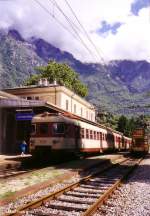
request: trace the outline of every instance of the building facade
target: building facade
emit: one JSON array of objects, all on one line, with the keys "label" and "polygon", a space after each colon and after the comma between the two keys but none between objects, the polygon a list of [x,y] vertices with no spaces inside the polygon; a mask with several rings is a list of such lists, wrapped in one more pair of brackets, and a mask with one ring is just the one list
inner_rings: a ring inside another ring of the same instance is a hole
[{"label": "building facade", "polygon": [[95,110],[94,106],[64,86],[57,85],[56,83],[52,84],[47,84],[47,82],[45,86],[41,84],[36,86],[28,86],[15,88],[9,89],[5,89],[5,92],[12,94],[24,99],[31,100],[40,100],[56,106],[64,110],[65,111],[70,112],[76,115],[91,121],[95,122]]}]

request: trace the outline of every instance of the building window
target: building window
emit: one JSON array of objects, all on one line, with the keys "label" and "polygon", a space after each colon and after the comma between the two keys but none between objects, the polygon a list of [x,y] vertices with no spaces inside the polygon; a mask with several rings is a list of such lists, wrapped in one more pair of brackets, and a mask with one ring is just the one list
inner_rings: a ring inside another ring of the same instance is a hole
[{"label": "building window", "polygon": [[86,117],[88,120],[88,111],[86,111]]},{"label": "building window", "polygon": [[81,107],[81,118],[83,114],[83,109]]},{"label": "building window", "polygon": [[76,104],[74,104],[74,113],[76,113]]},{"label": "building window", "polygon": [[35,100],[39,100],[39,96],[35,96]]},{"label": "building window", "polygon": [[70,101],[66,100],[66,109],[68,112],[69,108],[69,102]]}]

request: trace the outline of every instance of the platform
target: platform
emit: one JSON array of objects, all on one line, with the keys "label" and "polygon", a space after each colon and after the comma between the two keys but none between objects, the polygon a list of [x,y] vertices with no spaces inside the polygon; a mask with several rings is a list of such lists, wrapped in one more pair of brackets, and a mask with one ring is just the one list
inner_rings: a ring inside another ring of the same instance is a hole
[{"label": "platform", "polygon": [[21,165],[21,163],[24,158],[28,158],[32,156],[29,154],[27,154],[23,156],[19,155],[0,155],[0,171],[8,169],[16,169],[20,167]]}]

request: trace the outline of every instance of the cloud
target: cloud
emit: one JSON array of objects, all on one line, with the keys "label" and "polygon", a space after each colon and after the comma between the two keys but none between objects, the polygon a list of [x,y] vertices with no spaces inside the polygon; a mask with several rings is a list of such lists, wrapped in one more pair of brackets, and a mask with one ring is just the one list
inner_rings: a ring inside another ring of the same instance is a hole
[{"label": "cloud", "polygon": [[150,5],[150,1],[148,0],[135,0],[131,6],[131,11],[134,15],[138,15],[139,11],[143,8],[149,7]]},{"label": "cloud", "polygon": [[109,30],[112,34],[116,34],[117,33],[117,29],[123,24],[119,22],[117,22],[112,25],[111,25],[105,21],[102,21],[102,27],[100,29],[99,28],[97,32],[101,34],[108,33],[109,33]]},{"label": "cloud", "polygon": [[[92,40],[98,49],[100,54],[105,60],[118,59],[144,59],[149,60],[150,46],[150,21],[149,8],[143,8],[138,10],[138,16],[133,13],[132,12],[131,8],[137,0],[91,0],[68,0],[74,11],[76,12],[77,16],[86,29]],[[42,38],[63,50],[70,52],[77,58],[83,61],[99,62],[100,58],[93,46],[91,44],[73,16],[71,12],[65,3],[65,0],[58,0],[56,1],[60,7],[65,13],[78,27],[75,34],[72,29],[72,28],[57,8],[55,4],[52,4],[53,0],[9,0],[11,1],[1,0],[0,3],[0,28],[14,28],[20,31],[24,38],[29,38],[33,36]],[[97,29],[102,29],[105,22],[110,28],[105,37]],[[44,10],[36,1],[40,2],[46,9]],[[56,19],[61,22],[61,26],[56,20]],[[123,25],[115,25],[120,22]],[[93,50],[91,52],[87,49]]]}]

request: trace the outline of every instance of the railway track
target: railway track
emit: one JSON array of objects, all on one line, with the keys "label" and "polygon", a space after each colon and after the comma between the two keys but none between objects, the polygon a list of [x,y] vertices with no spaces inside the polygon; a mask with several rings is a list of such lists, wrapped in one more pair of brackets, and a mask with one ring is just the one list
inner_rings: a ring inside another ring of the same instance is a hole
[{"label": "railway track", "polygon": [[17,215],[33,216],[31,215],[46,216],[50,215],[55,216],[59,215],[62,216],[68,216],[66,215],[76,216],[80,215],[85,216],[93,215],[96,210],[107,200],[117,187],[119,187],[123,180],[127,178],[127,177],[131,172],[137,165],[142,159],[130,159],[125,160],[118,164],[116,164],[111,168],[100,173],[96,173],[92,175],[85,177],[79,181],[72,184],[54,193],[52,193],[41,198],[17,209],[17,211],[9,214],[5,214],[8,216]]}]

